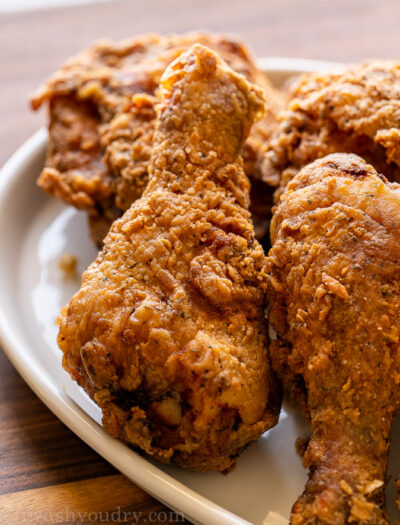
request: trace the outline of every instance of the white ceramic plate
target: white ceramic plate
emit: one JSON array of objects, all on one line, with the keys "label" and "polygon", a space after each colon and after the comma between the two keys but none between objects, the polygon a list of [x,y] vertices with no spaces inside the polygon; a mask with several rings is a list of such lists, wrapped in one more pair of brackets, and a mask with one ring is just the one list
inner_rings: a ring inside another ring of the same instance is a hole
[{"label": "white ceramic plate", "polygon": [[[66,279],[58,268],[58,261],[64,253],[73,253],[79,257],[79,272],[83,271],[96,255],[96,250],[89,239],[85,215],[47,196],[35,186],[35,181],[43,165],[47,138],[47,130],[41,129],[17,151],[0,172],[0,330],[1,344],[16,368],[33,390],[54,413],[82,439],[130,479],[172,508],[183,513],[191,521],[208,525],[253,523],[259,525],[275,525],[288,523],[291,506],[302,490],[307,477],[294,448],[296,436],[308,434],[307,425],[297,410],[286,405],[281,413],[279,425],[262,436],[257,443],[242,454],[235,469],[227,476],[217,473],[192,473],[175,466],[161,466],[145,459],[105,433],[102,428],[99,409],[61,368],[61,355],[56,343],[57,330],[55,320],[61,308],[78,288],[78,280]],[[299,72],[325,69],[333,64],[306,60],[273,58],[259,60],[260,64],[276,85],[280,85],[290,76]],[[390,465],[395,475],[400,471],[400,450],[397,457],[391,457]],[[394,484],[393,480],[387,497],[394,510]],[[400,438],[400,427],[395,434]]]}]

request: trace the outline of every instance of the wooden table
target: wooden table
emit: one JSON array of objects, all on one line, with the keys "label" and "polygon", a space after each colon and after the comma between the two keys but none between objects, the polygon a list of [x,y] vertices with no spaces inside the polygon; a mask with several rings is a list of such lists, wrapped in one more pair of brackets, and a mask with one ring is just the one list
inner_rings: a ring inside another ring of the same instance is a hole
[{"label": "wooden table", "polygon": [[[152,31],[167,32],[203,29],[237,33],[247,40],[257,55],[306,57],[342,61],[356,61],[368,58],[400,58],[398,23],[400,19],[400,2],[396,0],[175,0],[131,0],[69,8],[2,15],[0,19],[0,164],[45,121],[45,114],[31,114],[27,104],[28,94],[66,58],[95,39],[107,36],[116,38]],[[105,511],[117,511],[131,513],[128,520],[119,520],[116,512],[108,523],[177,523],[176,518],[164,507],[122,476],[67,429],[35,396],[15,371],[4,354],[0,351],[0,522],[9,525],[36,524],[45,525],[65,523],[104,523]]]}]

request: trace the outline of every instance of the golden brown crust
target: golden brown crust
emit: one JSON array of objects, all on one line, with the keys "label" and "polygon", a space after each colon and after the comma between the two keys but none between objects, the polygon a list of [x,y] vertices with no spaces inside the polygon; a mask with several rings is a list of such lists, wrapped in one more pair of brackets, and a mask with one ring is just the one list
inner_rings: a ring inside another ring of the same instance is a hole
[{"label": "golden brown crust", "polygon": [[273,246],[268,257],[270,321],[277,333],[277,340],[271,343],[272,363],[303,408],[311,423],[312,435],[304,456],[304,465],[310,469],[310,479],[303,494],[294,505],[291,524],[341,524],[345,523],[388,524],[384,506],[384,489],[391,424],[399,408],[400,388],[399,334],[400,328],[400,186],[378,175],[374,168],[355,155],[334,154],[317,161],[303,169],[289,184],[282,196],[272,221],[271,233]]},{"label": "golden brown crust", "polygon": [[[256,67],[248,50],[243,44],[224,36],[190,33],[185,35],[147,35],[120,42],[103,41],[93,46],[72,59],[45,84],[32,99],[32,105],[35,109],[48,100],[50,108],[49,149],[45,169],[37,182],[46,192],[89,212],[92,234],[97,243],[101,244],[104,232],[116,217],[120,216],[141,193],[147,182],[147,172],[154,130],[155,107],[159,80],[167,65],[182,52],[198,41],[217,51],[229,65],[265,90],[268,101],[265,117],[255,126],[244,148],[245,169],[248,175],[259,179],[265,139],[269,137],[276,122],[276,116],[282,105],[281,97]],[[272,192],[268,185],[260,182],[257,186],[257,194],[264,193],[266,204],[262,207],[260,198],[255,210],[259,236],[265,233]],[[80,148],[89,134],[91,143],[87,150]],[[139,96],[131,104],[131,97],[135,94]]]},{"label": "golden brown crust", "polygon": [[144,194],[112,227],[97,259],[83,275],[82,286],[60,317],[59,344],[64,353],[64,366],[102,408],[104,426],[111,434],[165,462],[172,461],[195,470],[229,469],[242,449],[277,422],[281,394],[271,373],[266,351],[267,337],[263,313],[265,279],[263,250],[256,241],[248,210],[249,184],[243,170],[240,152],[251,125],[263,102],[261,92],[222,63],[213,52],[200,45],[195,45],[167,68],[162,81],[162,100],[150,167],[150,179]]},{"label": "golden brown crust", "polygon": [[66,96],[56,96],[50,102],[49,108],[51,125],[46,161],[46,165],[39,177],[38,184],[47,192],[71,204],[79,209],[93,209],[98,198],[107,199],[110,193],[109,188],[110,182],[106,167],[102,159],[103,153],[98,138],[99,117],[93,104],[85,102],[76,102],[73,98]]},{"label": "golden brown crust", "polygon": [[262,168],[264,180],[273,183],[281,184],[280,194],[286,185],[300,169],[309,163],[330,153],[343,152],[358,154],[393,181],[400,181],[400,63],[392,61],[372,61],[359,65],[353,65],[340,72],[316,73],[304,75],[292,87],[287,110],[282,113],[277,135],[271,143]]}]

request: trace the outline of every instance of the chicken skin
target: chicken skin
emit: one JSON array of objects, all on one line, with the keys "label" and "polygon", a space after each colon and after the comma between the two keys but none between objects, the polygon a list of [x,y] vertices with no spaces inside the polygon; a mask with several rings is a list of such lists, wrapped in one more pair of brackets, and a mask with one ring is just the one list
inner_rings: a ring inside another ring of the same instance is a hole
[{"label": "chicken skin", "polygon": [[229,470],[242,449],[277,422],[280,405],[280,392],[271,371],[267,353],[267,336],[263,312],[266,278],[264,253],[255,238],[249,212],[249,182],[243,171],[242,147],[252,124],[262,111],[264,103],[261,90],[233,71],[208,48],[197,43],[167,67],[160,84],[161,101],[155,133],[148,185],[143,194],[112,227],[96,260],[83,274],[81,288],[60,315],[58,343],[63,352],[63,366],[102,408],[104,427],[110,434],[164,462],[172,461],[194,470]]},{"label": "chicken skin", "polygon": [[216,51],[236,71],[245,75],[250,82],[260,85],[266,93],[268,101],[264,118],[255,124],[244,148],[245,172],[257,181],[253,196],[257,201],[254,207],[255,222],[259,235],[265,233],[273,193],[271,187],[261,181],[260,168],[263,157],[263,144],[270,135],[277,121],[276,116],[282,105],[282,98],[256,66],[249,52],[243,44],[219,35],[191,33],[182,36],[174,35],[163,36],[146,35],[120,42],[100,42],[72,59],[45,84],[31,100],[34,110],[47,101],[49,105],[49,142],[46,165],[37,182],[47,192],[80,209],[88,211],[92,237],[100,246],[113,221],[120,216],[142,193],[147,183],[158,97],[157,89],[162,74],[168,64],[194,43],[199,42]]},{"label": "chicken skin", "polygon": [[318,524],[341,525],[346,523],[387,524],[388,520],[384,506],[384,493],[391,426],[400,404],[400,185],[389,182],[358,156],[349,154],[332,154],[302,169],[290,183],[282,196],[271,223],[272,246],[267,263],[269,277],[270,322],[278,337],[271,344],[272,364],[299,403],[311,422],[311,437],[304,455],[304,466],[310,469],[310,477],[304,491],[292,508],[291,524]]},{"label": "chicken skin", "polygon": [[388,61],[371,61],[363,64],[348,66],[344,71],[308,74],[301,77],[291,90],[287,109],[280,116],[280,123],[276,134],[270,143],[262,165],[263,178],[271,185],[281,185],[276,197],[281,194],[287,184],[301,168],[313,161],[332,153],[344,152],[357,154],[371,164],[391,181],[400,181],[400,62]]}]

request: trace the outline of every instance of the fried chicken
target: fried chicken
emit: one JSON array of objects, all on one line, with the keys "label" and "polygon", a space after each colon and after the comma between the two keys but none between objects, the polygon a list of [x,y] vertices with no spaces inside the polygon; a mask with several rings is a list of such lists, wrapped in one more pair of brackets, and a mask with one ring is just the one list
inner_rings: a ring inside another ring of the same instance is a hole
[{"label": "fried chicken", "polygon": [[[199,42],[216,51],[234,70],[246,75],[248,80],[261,86],[266,93],[268,101],[264,118],[254,125],[244,148],[245,170],[250,177],[259,179],[265,141],[271,134],[276,122],[276,116],[282,105],[282,98],[256,66],[248,50],[243,44],[219,35],[191,33],[182,36],[174,35],[165,36],[147,35],[119,42],[104,41],[93,46],[72,59],[45,84],[32,99],[32,105],[35,110],[45,101],[49,103],[49,144],[45,167],[37,182],[45,191],[80,209],[88,210],[92,237],[100,245],[112,222],[121,215],[142,193],[146,186],[154,132],[155,106],[158,102],[157,88],[162,74],[168,64],[194,43]],[[258,200],[254,208],[255,222],[259,236],[265,233],[272,200],[272,188],[260,180],[254,190],[254,198]]]},{"label": "fried chicken", "polygon": [[269,278],[270,321],[277,334],[277,339],[270,344],[273,365],[300,403],[311,424],[311,438],[304,456],[304,466],[310,469],[310,477],[305,489],[292,509],[291,523],[341,525],[346,523],[387,524],[388,520],[384,507],[384,488],[391,426],[400,403],[400,185],[389,182],[358,156],[349,154],[332,154],[305,167],[289,184],[278,205],[271,224],[272,246],[267,263]]},{"label": "fried chicken", "polygon": [[210,50],[197,43],[172,63],[163,74],[160,92],[162,96],[153,144],[149,183],[142,196],[112,227],[96,260],[83,274],[81,288],[60,315],[58,343],[63,352],[63,366],[102,408],[104,428],[112,435],[164,462],[173,461],[194,470],[229,470],[242,449],[277,422],[280,403],[280,389],[271,372],[267,352],[267,338],[263,309],[266,281],[264,252],[255,238],[249,212],[249,182],[244,173],[241,150],[253,122],[263,107],[262,91],[231,70]]},{"label": "fried chicken", "polygon": [[300,169],[309,163],[330,153],[343,152],[358,154],[392,181],[400,181],[400,62],[386,61],[372,61],[359,65],[352,65],[340,72],[316,73],[304,75],[294,86],[291,91],[287,110],[281,113],[278,132],[271,141],[262,166],[264,180],[273,185],[281,185],[276,197],[281,194],[287,184]]}]

